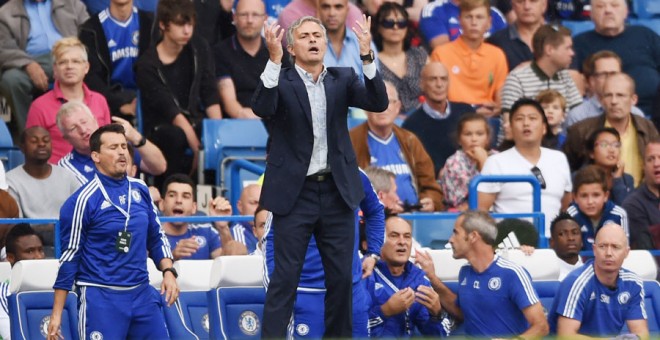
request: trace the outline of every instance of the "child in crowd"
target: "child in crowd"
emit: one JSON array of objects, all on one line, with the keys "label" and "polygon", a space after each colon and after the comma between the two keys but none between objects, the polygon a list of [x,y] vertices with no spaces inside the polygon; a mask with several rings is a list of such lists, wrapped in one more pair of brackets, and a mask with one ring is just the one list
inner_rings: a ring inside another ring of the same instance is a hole
[{"label": "child in crowd", "polygon": [[629,236],[628,221],[627,215],[624,209],[609,200],[609,191],[605,173],[603,169],[594,165],[588,165],[578,171],[574,177],[573,184],[573,201],[567,211],[578,223],[582,234],[583,244],[583,250],[592,250],[596,232],[603,226],[610,223],[616,223],[624,228],[626,235]]},{"label": "child in crowd", "polygon": [[540,92],[537,96],[536,99],[544,109],[552,135],[556,137],[555,145],[551,145],[552,149],[560,150],[564,143],[567,135],[562,130],[562,125],[566,116],[566,99],[556,90],[549,89]]},{"label": "child in crowd", "polygon": [[634,190],[634,178],[629,174],[624,172],[624,163],[620,160],[621,152],[621,141],[619,133],[616,129],[603,127],[594,131],[587,141],[587,150],[589,157],[591,163],[603,169],[605,173],[608,186],[610,189],[610,200],[616,204],[621,205],[628,194]]},{"label": "child in crowd", "polygon": [[444,193],[444,198],[445,204],[449,211],[462,211],[467,210],[468,206],[467,200],[468,196],[469,184],[472,178],[479,174],[488,156],[493,153],[489,150],[490,132],[488,122],[484,116],[474,113],[470,113],[462,116],[459,120],[457,126],[458,143],[460,147],[453,155],[448,158],[438,177],[439,181]]}]

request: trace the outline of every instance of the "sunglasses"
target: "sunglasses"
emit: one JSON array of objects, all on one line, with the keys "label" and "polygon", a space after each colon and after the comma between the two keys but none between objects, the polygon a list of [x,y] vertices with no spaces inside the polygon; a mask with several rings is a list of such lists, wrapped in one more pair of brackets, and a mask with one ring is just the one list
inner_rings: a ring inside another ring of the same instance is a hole
[{"label": "sunglasses", "polygon": [[396,26],[397,28],[402,29],[407,28],[408,24],[407,20],[400,20],[396,21],[394,20],[388,19],[380,22],[380,26],[386,29],[392,29]]},{"label": "sunglasses", "polygon": [[531,170],[532,173],[536,178],[540,184],[541,188],[542,189],[546,189],[546,183],[544,179],[543,175],[541,171],[538,167],[534,166]]}]

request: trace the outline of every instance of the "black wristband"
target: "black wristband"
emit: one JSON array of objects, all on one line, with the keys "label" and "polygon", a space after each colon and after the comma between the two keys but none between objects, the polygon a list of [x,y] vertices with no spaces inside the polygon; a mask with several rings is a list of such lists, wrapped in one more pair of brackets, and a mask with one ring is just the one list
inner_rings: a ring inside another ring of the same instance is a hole
[{"label": "black wristband", "polygon": [[170,267],[162,270],[163,276],[164,276],[166,272],[170,272],[174,275],[175,279],[178,278],[178,274],[175,268],[171,267]]},{"label": "black wristband", "polygon": [[135,145],[134,146],[135,148],[139,148],[143,146],[147,143],[147,138],[143,136],[141,140]]}]

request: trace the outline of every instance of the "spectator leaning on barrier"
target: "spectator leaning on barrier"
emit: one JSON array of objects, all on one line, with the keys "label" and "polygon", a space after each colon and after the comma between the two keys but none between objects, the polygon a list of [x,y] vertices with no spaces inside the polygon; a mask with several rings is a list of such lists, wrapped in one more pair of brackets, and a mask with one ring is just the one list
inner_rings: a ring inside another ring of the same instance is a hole
[{"label": "spectator leaning on barrier", "polygon": [[[192,224],[185,222],[163,222],[163,229],[168,239],[175,260],[184,259],[211,259],[223,255],[246,255],[247,251],[244,245],[233,240],[229,227],[229,221],[216,221],[212,223]],[[174,174],[166,179],[162,189],[162,199],[159,207],[165,217],[185,217],[194,215],[197,210],[195,185],[191,178],[182,174]],[[228,200],[218,196],[209,203],[209,216],[230,216],[232,211],[231,205]]]}]

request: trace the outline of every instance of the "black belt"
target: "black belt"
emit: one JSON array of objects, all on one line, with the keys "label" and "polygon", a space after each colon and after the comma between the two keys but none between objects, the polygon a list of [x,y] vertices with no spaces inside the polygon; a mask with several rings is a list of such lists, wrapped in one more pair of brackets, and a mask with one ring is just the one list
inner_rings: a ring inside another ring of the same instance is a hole
[{"label": "black belt", "polygon": [[332,176],[332,173],[330,172],[325,172],[321,173],[317,173],[307,176],[306,177],[307,180],[309,180],[317,182],[322,182],[328,179]]}]

